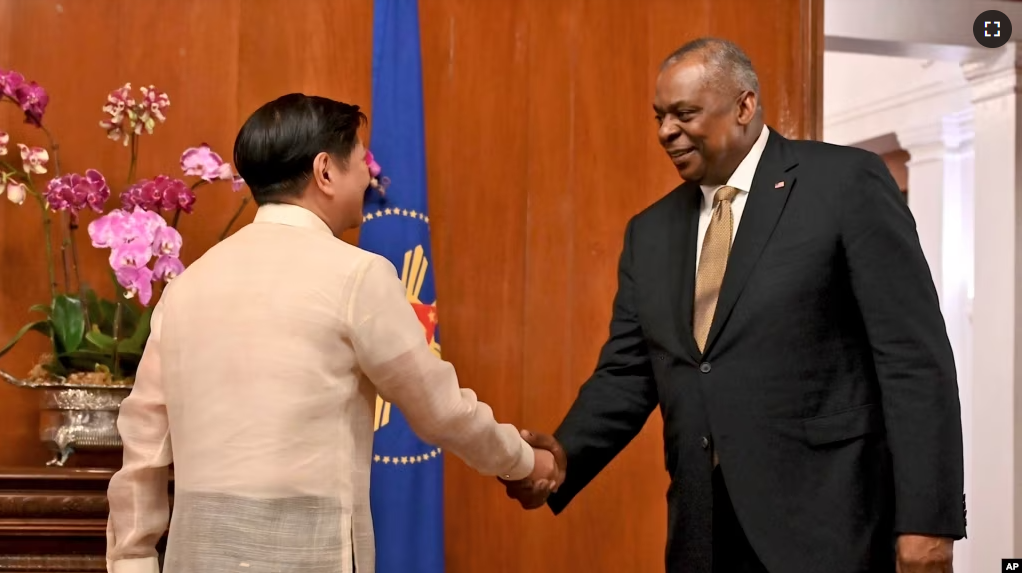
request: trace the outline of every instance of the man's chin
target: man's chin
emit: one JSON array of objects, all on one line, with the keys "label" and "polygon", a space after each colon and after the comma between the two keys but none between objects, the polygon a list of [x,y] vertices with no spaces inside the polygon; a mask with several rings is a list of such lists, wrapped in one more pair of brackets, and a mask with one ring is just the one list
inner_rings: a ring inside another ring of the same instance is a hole
[{"label": "man's chin", "polygon": [[704,174],[703,170],[696,167],[696,166],[687,165],[685,166],[677,166],[676,169],[679,176],[685,182],[694,182],[699,183],[703,178]]}]

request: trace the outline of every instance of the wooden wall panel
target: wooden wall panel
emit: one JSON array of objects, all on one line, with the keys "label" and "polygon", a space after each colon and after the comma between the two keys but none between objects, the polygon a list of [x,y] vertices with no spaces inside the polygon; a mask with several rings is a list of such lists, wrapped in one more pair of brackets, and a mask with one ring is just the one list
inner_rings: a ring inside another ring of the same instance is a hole
[{"label": "wooden wall panel", "polygon": [[[730,38],[746,48],[759,71],[768,123],[791,137],[820,137],[821,0],[504,0],[422,0],[421,13],[428,171],[443,353],[456,366],[461,382],[493,406],[499,419],[547,432],[556,426],[592,368],[607,331],[623,229],[628,218],[675,187],[678,177],[657,143],[651,105],[654,78],[661,59],[685,40],[708,33]],[[140,175],[177,172],[177,156],[186,147],[206,140],[227,158],[239,125],[259,104],[294,90],[360,103],[369,111],[372,0],[303,0],[299,11],[283,0],[185,0],[174,2],[115,0],[0,0],[0,68],[14,67],[49,88],[53,97],[48,117],[65,147],[65,171],[93,167],[124,174],[127,156],[96,127],[105,93],[125,81],[156,85],[172,95],[169,119],[146,144]],[[636,440],[558,519],[544,509],[527,513],[505,498],[498,482],[480,478],[454,458],[447,458],[447,571],[661,571],[665,529],[665,487],[659,414]],[[37,214],[27,203],[20,209],[0,204],[0,338],[13,333],[45,292]],[[0,466],[40,464],[47,455],[36,442],[34,395],[0,385]],[[241,197],[222,187],[203,189],[196,213],[182,225],[189,259],[211,246]],[[40,347],[26,347],[2,359],[4,368],[25,370]],[[11,110],[0,111],[0,126],[19,139],[31,133]],[[98,268],[103,254],[90,254]],[[251,220],[251,207],[240,222]]]}]

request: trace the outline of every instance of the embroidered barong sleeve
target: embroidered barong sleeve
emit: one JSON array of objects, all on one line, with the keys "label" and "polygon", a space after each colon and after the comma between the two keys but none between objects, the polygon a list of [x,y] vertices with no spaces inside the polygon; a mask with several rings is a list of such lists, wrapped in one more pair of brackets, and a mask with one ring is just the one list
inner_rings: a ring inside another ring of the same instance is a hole
[{"label": "embroidered barong sleeve", "polygon": [[478,400],[472,389],[460,388],[454,367],[433,353],[427,342],[424,329],[409,302],[404,284],[398,277],[393,265],[382,257],[374,256],[356,273],[348,314],[352,340],[359,366],[383,399],[395,405],[403,414],[416,434],[424,441],[450,451],[482,475],[498,475],[511,479],[522,479],[531,473],[534,461],[532,448],[522,439],[514,425],[496,423],[491,407]]},{"label": "embroidered barong sleeve", "polygon": [[162,303],[155,307],[151,320],[151,332],[136,374],[136,378],[130,395],[124,399],[120,407],[117,425],[123,444],[123,466],[112,478],[108,488],[109,516],[107,526],[107,567],[109,573],[159,573],[156,545],[168,527],[169,515],[168,484],[168,467],[172,460],[169,428],[161,377],[160,352],[160,335],[162,320]]}]

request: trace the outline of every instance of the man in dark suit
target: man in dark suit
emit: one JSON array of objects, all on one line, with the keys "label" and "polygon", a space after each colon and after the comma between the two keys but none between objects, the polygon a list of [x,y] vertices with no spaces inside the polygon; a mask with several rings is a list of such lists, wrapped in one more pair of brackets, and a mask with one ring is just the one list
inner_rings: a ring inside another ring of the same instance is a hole
[{"label": "man in dark suit", "polygon": [[668,573],[697,572],[843,573],[951,571],[953,540],[965,537],[962,434],[955,367],[936,293],[908,208],[881,158],[869,152],[817,142],[788,140],[764,125],[758,97],[758,80],[749,60],[734,43],[702,38],[682,47],[666,59],[656,83],[655,105],[659,139],[685,183],[627,223],[609,334],[596,369],[554,435],[529,434],[526,440],[555,452],[564,480],[549,498],[543,484],[505,481],[509,495],[531,509],[545,503],[558,514],[632,440],[658,405],[663,416],[666,467],[671,477],[666,567]]}]

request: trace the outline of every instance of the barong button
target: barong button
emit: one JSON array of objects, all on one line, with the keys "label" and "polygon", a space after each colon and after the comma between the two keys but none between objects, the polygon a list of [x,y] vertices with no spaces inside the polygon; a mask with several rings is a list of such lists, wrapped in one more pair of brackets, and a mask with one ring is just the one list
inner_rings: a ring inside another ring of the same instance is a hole
[{"label": "barong button", "polygon": [[708,362],[705,362],[701,363],[699,368],[702,373],[709,373],[711,370],[711,364]]}]

